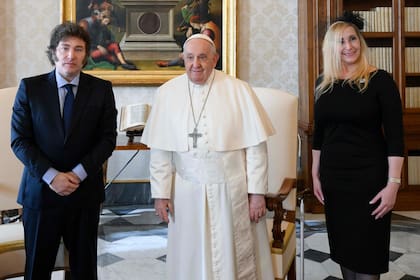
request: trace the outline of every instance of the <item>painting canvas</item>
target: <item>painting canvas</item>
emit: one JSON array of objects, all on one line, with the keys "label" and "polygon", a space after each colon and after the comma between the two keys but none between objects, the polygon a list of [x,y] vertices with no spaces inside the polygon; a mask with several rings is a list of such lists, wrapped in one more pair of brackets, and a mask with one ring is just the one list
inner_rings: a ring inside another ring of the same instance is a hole
[{"label": "painting canvas", "polygon": [[88,62],[84,70],[94,75],[111,80],[115,84],[135,84],[158,85],[184,72],[184,67],[181,55],[183,43],[187,37],[195,33],[201,33],[209,35],[214,41],[221,56],[217,68],[235,76],[236,12],[236,2],[232,0],[92,0],[62,0],[63,15],[62,20],[68,20],[75,21],[89,32],[92,42]]}]

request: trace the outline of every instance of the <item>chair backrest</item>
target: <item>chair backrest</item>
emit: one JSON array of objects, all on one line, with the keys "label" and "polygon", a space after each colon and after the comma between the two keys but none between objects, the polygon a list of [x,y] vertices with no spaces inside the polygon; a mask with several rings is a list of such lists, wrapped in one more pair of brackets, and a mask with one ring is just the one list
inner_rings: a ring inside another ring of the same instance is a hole
[{"label": "chair backrest", "polygon": [[16,209],[21,207],[16,202],[18,190],[23,169],[23,165],[14,155],[10,147],[10,134],[11,116],[13,104],[17,90],[17,87],[6,88],[0,89],[0,148],[1,153],[0,160],[0,210]]},{"label": "chair backrest", "polygon": [[[281,185],[284,178],[296,178],[297,161],[298,125],[297,121],[298,107],[298,97],[277,89],[255,87],[254,90],[264,108],[271,120],[276,132],[275,135],[271,136],[268,141],[268,158],[269,162],[268,179],[268,190],[272,193],[276,193]],[[283,207],[288,210],[295,210],[296,206],[296,194],[283,202]]]}]

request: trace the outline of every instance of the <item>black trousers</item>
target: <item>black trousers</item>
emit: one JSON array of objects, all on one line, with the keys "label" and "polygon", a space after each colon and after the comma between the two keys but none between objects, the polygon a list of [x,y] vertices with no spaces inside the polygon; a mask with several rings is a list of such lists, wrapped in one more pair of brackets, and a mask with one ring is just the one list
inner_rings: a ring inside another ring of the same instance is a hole
[{"label": "black trousers", "polygon": [[57,208],[36,210],[24,207],[23,212],[23,219],[25,242],[26,257],[25,274],[25,279],[32,280],[43,280],[51,279],[51,274],[53,270],[59,246],[62,239],[69,253],[69,262],[71,273],[71,278],[75,280],[97,280],[97,236],[99,220],[99,204],[97,207],[83,208]]}]

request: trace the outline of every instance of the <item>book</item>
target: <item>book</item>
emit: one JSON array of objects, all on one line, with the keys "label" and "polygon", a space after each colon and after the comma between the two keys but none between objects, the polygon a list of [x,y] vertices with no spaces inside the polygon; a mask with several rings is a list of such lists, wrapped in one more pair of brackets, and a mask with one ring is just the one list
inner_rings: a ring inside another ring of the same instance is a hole
[{"label": "book", "polygon": [[126,105],[121,107],[121,112],[119,130],[122,131],[142,131],[146,123],[150,110],[150,105],[145,103],[139,103],[135,104]]}]

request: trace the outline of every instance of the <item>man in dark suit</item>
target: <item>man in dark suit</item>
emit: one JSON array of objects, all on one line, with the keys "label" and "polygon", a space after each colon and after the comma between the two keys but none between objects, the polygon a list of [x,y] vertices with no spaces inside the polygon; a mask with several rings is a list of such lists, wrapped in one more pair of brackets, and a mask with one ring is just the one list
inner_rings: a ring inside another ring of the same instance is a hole
[{"label": "man in dark suit", "polygon": [[117,112],[111,82],[96,78],[81,71],[87,60],[90,43],[89,36],[84,29],[73,23],[67,22],[55,27],[52,32],[47,54],[55,69],[49,73],[33,77],[22,79],[14,102],[11,126],[11,146],[15,154],[25,166],[18,196],[18,202],[23,205],[23,219],[26,256],[25,279],[50,279],[61,238],[69,252],[69,260],[72,279],[97,279],[97,229],[99,221],[100,204],[104,199],[103,164],[112,153],[116,143],[116,120]]}]

